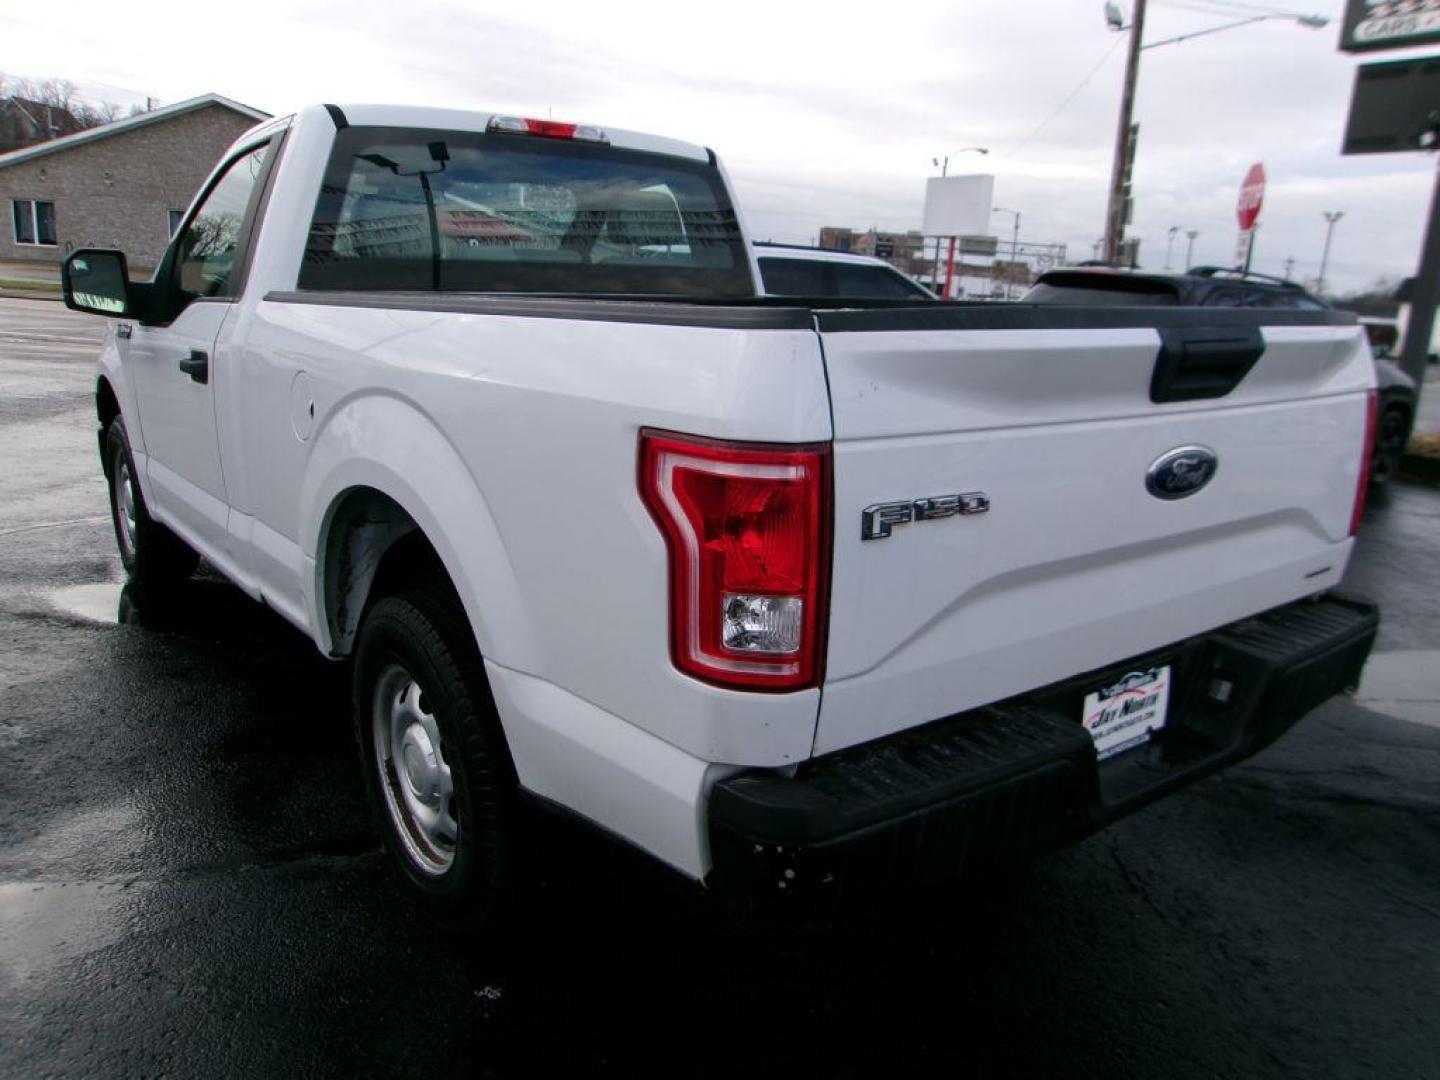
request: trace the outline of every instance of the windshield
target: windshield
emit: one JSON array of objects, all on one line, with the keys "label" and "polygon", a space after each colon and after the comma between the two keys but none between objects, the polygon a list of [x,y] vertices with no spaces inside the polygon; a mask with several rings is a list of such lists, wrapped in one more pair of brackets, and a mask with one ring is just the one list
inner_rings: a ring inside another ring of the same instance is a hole
[{"label": "windshield", "polygon": [[751,297],[755,292],[742,235],[718,169],[708,163],[593,144],[517,135],[352,126],[338,132],[311,224],[299,287],[329,290],[411,290]]}]

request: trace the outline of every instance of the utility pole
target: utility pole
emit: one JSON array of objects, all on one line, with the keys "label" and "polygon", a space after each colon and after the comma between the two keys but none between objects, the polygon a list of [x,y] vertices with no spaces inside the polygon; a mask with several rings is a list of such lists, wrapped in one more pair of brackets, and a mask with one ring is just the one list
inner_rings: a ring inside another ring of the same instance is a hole
[{"label": "utility pole", "polygon": [[1326,273],[1331,246],[1332,237],[1335,226],[1344,215],[1344,211],[1336,211],[1332,212],[1322,212],[1327,224],[1325,239],[1320,266],[1316,291],[1323,295],[1326,287]]},{"label": "utility pole", "polygon": [[1012,210],[1001,207],[993,207],[992,212],[999,213],[1007,213],[1013,215],[1012,247],[1011,258],[1005,282],[1005,300],[1011,300],[1011,286],[1018,257],[1018,237],[1020,228],[1021,214],[1018,210]]},{"label": "utility pole", "polygon": [[1410,294],[1411,309],[1402,345],[1401,368],[1417,382],[1417,395],[1424,389],[1427,360],[1435,321],[1436,307],[1440,302],[1440,172],[1437,173],[1419,267]]},{"label": "utility pole", "polygon": [[1296,262],[1295,258],[1292,256],[1286,258],[1285,262],[1284,277],[1285,280],[1291,280],[1294,267]]},{"label": "utility pole", "polygon": [[1132,121],[1143,35],[1146,0],[1135,0],[1129,32],[1131,36],[1129,46],[1113,164],[1106,221],[1104,259],[1112,263],[1118,260],[1120,245],[1124,237],[1126,201],[1129,188],[1128,175],[1133,154],[1132,145]]},{"label": "utility pole", "polygon": [[1188,270],[1193,264],[1193,249],[1194,243],[1200,234],[1198,230],[1189,230],[1186,232],[1187,238],[1187,245],[1185,269]]}]

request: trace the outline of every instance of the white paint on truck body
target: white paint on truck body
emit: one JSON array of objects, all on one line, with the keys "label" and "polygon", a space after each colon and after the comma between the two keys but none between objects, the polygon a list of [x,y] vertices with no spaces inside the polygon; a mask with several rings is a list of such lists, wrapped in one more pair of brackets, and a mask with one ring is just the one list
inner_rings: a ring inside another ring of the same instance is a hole
[{"label": "white paint on truck body", "polygon": [[[1266,329],[1266,352],[1241,387],[1222,401],[1156,406],[1146,396],[1159,338],[1153,329],[823,332],[805,327],[706,326],[565,315],[561,307],[502,313],[296,294],[307,233],[336,126],[323,107],[300,111],[290,123],[245,287],[218,329],[211,361],[216,436],[226,491],[223,537],[201,534],[181,486],[156,484],[155,440],[131,428],[151,508],[236,581],[306,631],[324,653],[341,651],[325,611],[325,537],[339,499],[369,487],[397,502],[426,533],[458,589],[482,652],[522,785],[593,820],[695,878],[708,870],[705,798],[715,780],[741,766],[785,767],[1135,654],[1330,586],[1344,573],[1371,368],[1358,327]],[[757,694],[719,688],[680,674],[670,660],[666,547],[637,490],[637,438],[644,427],[733,440],[834,444],[834,554],[824,690]],[[860,512],[868,503],[985,491],[989,513],[906,525],[882,542],[860,542]],[[1166,504],[1145,494],[1144,470],[1159,454],[1191,441],[1215,449],[1218,476],[1197,497]],[[344,105],[350,124],[484,131],[490,113]],[[609,129],[613,145],[704,161],[709,153],[694,145]],[[126,412],[146,413],[111,342],[101,362]],[[297,437],[295,389],[299,372],[314,418]]]}]

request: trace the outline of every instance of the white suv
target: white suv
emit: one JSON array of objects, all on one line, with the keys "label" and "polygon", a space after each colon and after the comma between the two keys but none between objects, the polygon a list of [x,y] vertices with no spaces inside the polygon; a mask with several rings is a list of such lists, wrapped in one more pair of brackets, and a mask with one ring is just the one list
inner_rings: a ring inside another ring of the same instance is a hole
[{"label": "white suv", "polygon": [[765,294],[779,296],[871,299],[934,300],[936,295],[879,258],[823,249],[756,242],[755,248]]}]

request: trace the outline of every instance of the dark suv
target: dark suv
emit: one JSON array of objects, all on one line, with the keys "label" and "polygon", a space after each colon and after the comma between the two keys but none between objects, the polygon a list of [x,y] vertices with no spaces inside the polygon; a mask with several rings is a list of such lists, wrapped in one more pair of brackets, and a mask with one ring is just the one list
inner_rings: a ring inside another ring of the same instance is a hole
[{"label": "dark suv", "polygon": [[[1331,306],[1293,282],[1269,276],[1214,267],[1197,267],[1176,275],[1096,266],[1055,269],[1042,275],[1021,301],[1030,303],[1098,306],[1150,306],[1241,307],[1324,310]],[[1413,380],[1377,349],[1375,358],[1380,407],[1371,471],[1371,483],[1383,484],[1395,473],[1406,445],[1416,405],[1416,388]]]}]

